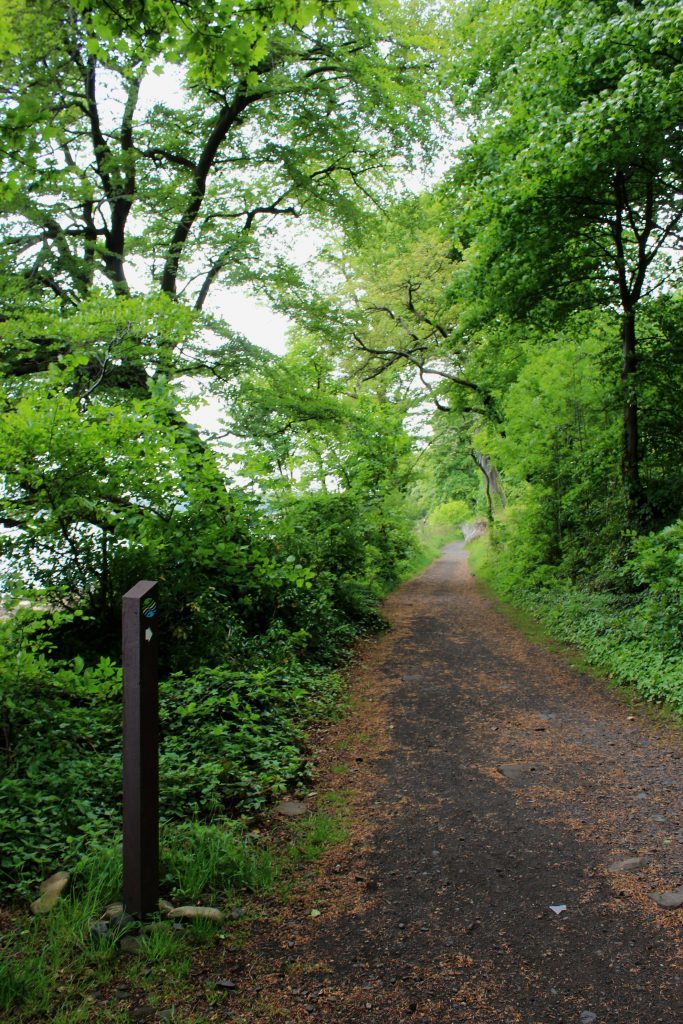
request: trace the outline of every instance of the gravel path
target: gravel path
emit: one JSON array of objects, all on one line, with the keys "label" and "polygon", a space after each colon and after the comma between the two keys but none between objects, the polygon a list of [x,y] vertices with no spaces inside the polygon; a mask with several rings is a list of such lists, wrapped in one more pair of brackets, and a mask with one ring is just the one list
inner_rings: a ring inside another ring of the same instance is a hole
[{"label": "gravel path", "polygon": [[255,927],[246,950],[230,954],[211,972],[238,979],[236,991],[212,1009],[211,1020],[404,1024],[680,1024],[683,1018],[680,963],[682,910],[658,907],[651,895],[674,891],[683,883],[680,789],[683,742],[681,731],[640,710],[632,710],[603,684],[571,669],[556,656],[522,636],[481,592],[468,570],[463,546],[455,543],[429,570],[394,593],[385,608],[393,629],[364,645],[354,671],[357,708],[338,736],[328,779],[351,804],[352,838],[308,873],[287,903]]}]

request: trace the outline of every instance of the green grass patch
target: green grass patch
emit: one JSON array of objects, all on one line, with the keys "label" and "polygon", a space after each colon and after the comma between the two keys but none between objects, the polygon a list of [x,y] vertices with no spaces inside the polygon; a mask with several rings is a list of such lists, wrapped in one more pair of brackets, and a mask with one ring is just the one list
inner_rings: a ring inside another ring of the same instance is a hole
[{"label": "green grass patch", "polygon": [[[43,917],[22,917],[14,931],[2,936],[0,963],[0,1012],[13,1012],[15,1018],[21,1020],[53,1011],[64,1012],[62,1004],[77,1005],[86,991],[108,977],[115,954],[113,943],[95,947],[88,939],[89,922],[99,916],[106,905],[119,896],[121,883],[120,853],[118,849],[100,850],[78,866],[74,873],[71,892]],[[70,979],[63,995],[61,978]]]},{"label": "green grass patch", "polygon": [[292,825],[294,834],[289,851],[290,860],[295,863],[299,861],[310,862],[317,860],[329,847],[340,844],[348,838],[348,826],[342,813],[337,812],[318,812],[300,820]]},{"label": "green grass patch", "polygon": [[263,892],[271,888],[276,877],[272,853],[254,840],[240,823],[229,820],[208,824],[194,821],[168,824],[162,829],[161,884],[168,897],[175,902],[191,903],[201,899],[207,902],[222,900],[240,891]]},{"label": "green grass patch", "polygon": [[320,798],[320,803],[326,807],[331,808],[340,808],[344,807],[348,804],[351,793],[347,790],[336,790],[323,794]]},{"label": "green grass patch", "polygon": [[[74,1024],[92,1014],[91,990],[113,983],[123,972],[129,982],[171,1002],[190,973],[193,954],[198,948],[228,938],[237,945],[244,920],[219,922],[192,920],[179,932],[162,916],[141,936],[135,955],[122,954],[112,936],[93,943],[89,925],[100,917],[105,907],[121,897],[121,851],[117,845],[93,851],[75,867],[69,891],[45,917],[18,916],[16,928],[0,938],[0,1013],[12,1014],[17,1023],[42,1017]],[[323,810],[289,823],[287,840],[275,846],[267,836],[251,834],[243,824],[229,820],[207,824],[199,822],[168,823],[162,827],[161,862],[162,893],[178,903],[200,903],[224,908],[273,890],[287,891],[297,864],[314,862],[328,848],[346,840],[348,833],[344,810],[349,794],[333,792],[321,796]],[[115,1022],[119,1011],[103,1009],[98,1019]]]}]

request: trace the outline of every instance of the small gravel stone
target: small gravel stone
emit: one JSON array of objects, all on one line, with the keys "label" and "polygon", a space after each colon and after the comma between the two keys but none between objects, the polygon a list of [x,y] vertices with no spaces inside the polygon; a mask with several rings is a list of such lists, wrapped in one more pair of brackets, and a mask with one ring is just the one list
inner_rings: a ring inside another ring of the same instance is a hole
[{"label": "small gravel stone", "polygon": [[109,929],[106,921],[96,921],[90,924],[89,931],[90,938],[94,945],[102,945],[109,939]]},{"label": "small gravel stone", "polygon": [[69,881],[70,877],[69,873],[64,871],[59,871],[52,875],[40,884],[40,896],[31,905],[30,910],[35,915],[40,915],[48,913],[57,902]]},{"label": "small gravel stone", "polygon": [[287,800],[279,803],[275,806],[275,811],[283,816],[292,817],[297,817],[305,814],[308,810],[307,804],[303,801],[291,800]]},{"label": "small gravel stone", "polygon": [[506,764],[498,766],[498,772],[511,781],[523,783],[527,783],[537,781],[534,776],[538,775],[539,769],[537,765],[528,763],[517,763],[515,764]]},{"label": "small gravel stone", "polygon": [[148,1020],[154,1017],[155,1011],[153,1007],[147,1004],[141,1004],[130,1011],[131,1019],[138,1021],[139,1020]]},{"label": "small gravel stone", "polygon": [[114,932],[120,933],[131,930],[137,923],[134,917],[124,911],[110,915],[108,922],[110,930]]},{"label": "small gravel stone", "polygon": [[224,916],[220,910],[211,907],[186,905],[175,909],[166,914],[169,919],[205,919],[214,921],[218,923],[222,922]]},{"label": "small gravel stone", "polygon": [[633,871],[648,864],[650,859],[649,857],[642,856],[638,856],[616,861],[609,864],[607,870],[611,873],[616,874],[621,873],[625,873]]},{"label": "small gravel stone", "polygon": [[105,921],[109,921],[113,918],[123,914],[125,909],[123,903],[119,902],[115,902],[107,906],[103,912],[102,917]]},{"label": "small gravel stone", "polygon": [[651,899],[660,907],[664,909],[676,909],[683,906],[683,885],[674,890],[660,893],[649,894]]}]

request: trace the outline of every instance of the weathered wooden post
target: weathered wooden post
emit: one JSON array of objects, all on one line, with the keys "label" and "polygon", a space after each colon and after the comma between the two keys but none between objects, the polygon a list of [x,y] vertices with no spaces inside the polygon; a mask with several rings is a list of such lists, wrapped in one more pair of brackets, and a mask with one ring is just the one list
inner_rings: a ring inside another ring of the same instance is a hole
[{"label": "weathered wooden post", "polygon": [[141,581],[125,594],[122,601],[123,662],[123,899],[126,913],[142,918],[155,912],[158,906],[159,866],[159,815],[158,746],[159,740],[158,677],[157,582]]}]

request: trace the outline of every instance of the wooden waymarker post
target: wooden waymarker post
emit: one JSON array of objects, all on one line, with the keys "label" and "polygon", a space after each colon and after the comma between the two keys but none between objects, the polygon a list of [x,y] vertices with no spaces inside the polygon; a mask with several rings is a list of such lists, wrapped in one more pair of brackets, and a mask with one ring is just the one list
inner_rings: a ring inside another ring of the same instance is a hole
[{"label": "wooden waymarker post", "polygon": [[159,719],[158,704],[158,617],[157,582],[141,581],[125,594],[122,601],[123,656],[123,902],[127,913],[142,918],[157,911],[159,879],[159,792],[158,769]]}]

